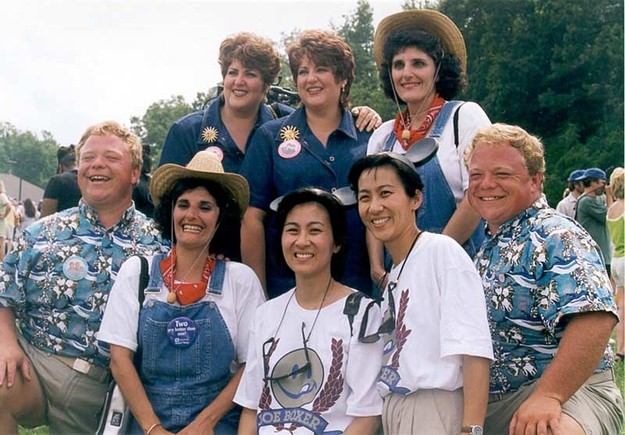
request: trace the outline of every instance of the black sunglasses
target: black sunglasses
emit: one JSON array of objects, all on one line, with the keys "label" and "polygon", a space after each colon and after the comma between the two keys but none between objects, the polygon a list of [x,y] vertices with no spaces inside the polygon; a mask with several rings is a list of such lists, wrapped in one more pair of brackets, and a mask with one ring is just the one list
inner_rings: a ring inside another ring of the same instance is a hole
[{"label": "black sunglasses", "polygon": [[307,346],[307,342],[304,331],[305,325],[302,321],[302,336],[304,353],[306,362],[300,367],[294,365],[292,370],[288,374],[273,376],[269,376],[269,361],[270,351],[273,352],[272,348],[275,344],[275,337],[272,337],[263,343],[263,357],[264,371],[265,375],[263,379],[265,381],[278,381],[286,379],[293,376],[293,377],[311,370],[312,366],[309,356],[309,352]]},{"label": "black sunglasses", "polygon": [[358,340],[362,343],[374,343],[380,340],[382,334],[388,334],[394,331],[396,325],[395,310],[395,302],[393,292],[397,285],[397,281],[388,282],[387,291],[389,302],[389,308],[385,313],[383,322],[375,333],[365,336],[368,324],[368,316],[370,310],[376,301],[372,301],[367,307],[362,319]]}]

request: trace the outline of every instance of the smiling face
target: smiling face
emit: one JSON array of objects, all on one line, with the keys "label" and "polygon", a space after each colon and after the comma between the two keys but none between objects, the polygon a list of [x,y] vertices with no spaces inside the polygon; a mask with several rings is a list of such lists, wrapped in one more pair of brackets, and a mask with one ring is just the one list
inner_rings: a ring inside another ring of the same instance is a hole
[{"label": "smiling face", "polygon": [[363,171],[358,180],[358,209],[360,217],[366,227],[375,238],[383,242],[391,252],[402,252],[405,244],[411,244],[416,227],[415,213],[422,201],[421,193],[417,190],[414,196],[409,196],[394,168],[387,166],[381,166]]},{"label": "smiling face", "polygon": [[110,135],[91,135],[81,147],[78,169],[78,184],[82,194],[83,200],[97,211],[103,211],[116,210],[121,208],[126,209],[131,204],[133,186],[137,183],[140,175],[140,168],[133,166],[131,153],[128,147],[119,136]]},{"label": "smiling face", "polygon": [[297,85],[298,93],[305,107],[319,109],[330,109],[338,107],[341,94],[341,88],[345,85],[346,80],[337,81],[335,75],[329,66],[316,65],[308,56],[303,56],[297,71]]},{"label": "smiling face", "polygon": [[394,86],[399,97],[410,106],[418,105],[424,102],[429,98],[433,96],[435,89],[435,84],[436,66],[433,59],[423,51],[415,47],[407,47],[393,56],[391,67],[391,77]]},{"label": "smiling face", "polygon": [[330,272],[332,256],[339,251],[340,247],[335,244],[330,220],[327,210],[317,203],[306,203],[295,206],[289,213],[286,218],[281,237],[282,249],[285,260],[290,269],[295,272],[296,277],[322,275]]},{"label": "smiling face", "polygon": [[259,106],[264,100],[268,87],[264,83],[260,71],[252,68],[246,68],[238,59],[234,59],[227,69],[223,81],[224,88],[223,92],[226,105],[235,110],[248,111],[257,111]]},{"label": "smiling face", "polygon": [[176,244],[178,248],[194,250],[207,248],[216,231],[220,213],[220,209],[213,195],[211,195],[205,187],[198,187],[183,192],[175,202],[173,210],[173,222],[176,239]]},{"label": "smiling face", "polygon": [[501,224],[511,219],[529,207],[540,197],[543,178],[542,172],[530,175],[524,158],[520,151],[506,143],[496,143],[494,144],[483,144],[475,148],[468,163],[469,177],[469,187],[468,196],[471,206],[487,221],[490,232],[494,234]]}]

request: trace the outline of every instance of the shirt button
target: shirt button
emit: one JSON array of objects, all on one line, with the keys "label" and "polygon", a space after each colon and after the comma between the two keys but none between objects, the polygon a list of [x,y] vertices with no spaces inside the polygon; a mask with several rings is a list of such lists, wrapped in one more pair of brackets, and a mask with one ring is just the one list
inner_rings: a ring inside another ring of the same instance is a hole
[{"label": "shirt button", "polygon": [[330,156],[329,159],[330,162],[334,162],[335,161],[335,157],[334,156]]}]

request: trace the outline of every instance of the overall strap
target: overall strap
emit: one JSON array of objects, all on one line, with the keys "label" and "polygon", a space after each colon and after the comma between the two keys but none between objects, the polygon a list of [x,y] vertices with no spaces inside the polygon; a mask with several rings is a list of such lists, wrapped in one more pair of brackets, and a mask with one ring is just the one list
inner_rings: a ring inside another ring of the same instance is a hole
[{"label": "overall strap", "polygon": [[445,102],[441,110],[437,116],[434,126],[428,136],[434,138],[438,138],[441,136],[444,129],[449,119],[452,115],[456,106],[457,106],[463,103],[457,100],[453,100],[451,101]]},{"label": "overall strap", "polygon": [[153,257],[152,262],[152,267],[149,276],[148,288],[153,289],[160,289],[163,281],[162,276],[160,269],[160,263],[167,255],[163,253],[159,253]]},{"label": "overall strap", "polygon": [[222,259],[217,259],[216,262],[215,267],[211,274],[208,289],[208,293],[216,295],[221,296],[225,279],[226,265],[226,261]]},{"label": "overall strap", "polygon": [[393,150],[394,145],[397,140],[396,136],[394,131],[391,131],[389,135],[387,137],[385,142],[384,143],[381,151],[384,152],[388,152]]}]

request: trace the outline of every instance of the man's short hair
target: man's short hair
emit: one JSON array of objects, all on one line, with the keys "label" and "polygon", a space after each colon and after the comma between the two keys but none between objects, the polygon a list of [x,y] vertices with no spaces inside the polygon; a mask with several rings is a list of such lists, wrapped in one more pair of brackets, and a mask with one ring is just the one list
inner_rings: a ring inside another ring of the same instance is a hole
[{"label": "man's short hair", "polygon": [[490,145],[506,143],[518,150],[524,158],[529,175],[532,176],[538,173],[544,174],[546,166],[544,156],[544,147],[539,138],[530,134],[520,127],[501,123],[496,123],[478,131],[469,147],[467,147],[464,157],[467,167],[476,148],[486,145]]},{"label": "man's short hair", "polygon": [[90,136],[98,136],[113,135],[118,137],[126,144],[131,155],[133,168],[141,168],[143,163],[142,152],[142,146],[140,138],[130,130],[119,123],[115,121],[105,121],[88,127],[82,136],[76,148],[76,156],[78,161],[80,161],[80,152],[82,147]]}]

